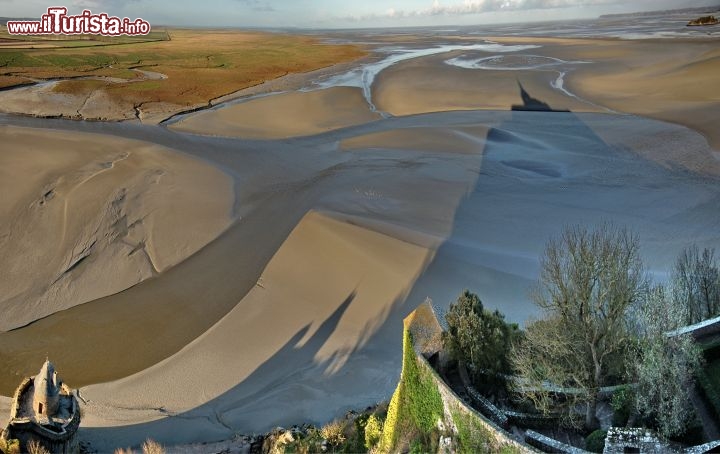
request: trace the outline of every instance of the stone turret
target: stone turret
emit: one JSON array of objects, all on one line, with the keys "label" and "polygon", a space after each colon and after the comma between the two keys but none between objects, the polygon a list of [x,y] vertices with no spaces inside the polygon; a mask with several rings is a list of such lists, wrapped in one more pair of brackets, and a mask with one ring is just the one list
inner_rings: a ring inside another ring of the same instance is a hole
[{"label": "stone turret", "polygon": [[79,452],[79,448],[76,434],[80,424],[80,413],[77,400],[70,388],[61,381],[51,361],[45,361],[37,376],[25,378],[16,390],[11,408],[10,419],[7,426],[0,434],[0,438],[7,440],[19,440],[21,452],[26,452],[31,441],[37,442],[49,452],[67,454]]},{"label": "stone turret", "polygon": [[61,388],[62,384],[54,367],[50,361],[46,360],[39,373],[34,379],[33,409],[39,418],[46,417],[52,417],[58,412]]}]

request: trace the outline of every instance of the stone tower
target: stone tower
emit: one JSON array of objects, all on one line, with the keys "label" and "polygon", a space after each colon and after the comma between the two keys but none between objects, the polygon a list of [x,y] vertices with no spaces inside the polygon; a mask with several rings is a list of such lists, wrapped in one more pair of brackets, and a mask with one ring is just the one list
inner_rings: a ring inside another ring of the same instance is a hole
[{"label": "stone tower", "polygon": [[33,408],[37,416],[41,418],[55,415],[58,411],[60,397],[60,393],[62,384],[52,364],[47,359],[39,373],[34,379]]},{"label": "stone tower", "polygon": [[11,408],[10,419],[7,426],[0,434],[0,438],[7,440],[19,440],[21,452],[26,452],[31,441],[37,441],[50,452],[55,453],[67,454],[80,452],[76,435],[80,422],[80,412],[77,400],[71,389],[61,381],[51,361],[46,361],[36,376],[25,378],[16,390]]}]

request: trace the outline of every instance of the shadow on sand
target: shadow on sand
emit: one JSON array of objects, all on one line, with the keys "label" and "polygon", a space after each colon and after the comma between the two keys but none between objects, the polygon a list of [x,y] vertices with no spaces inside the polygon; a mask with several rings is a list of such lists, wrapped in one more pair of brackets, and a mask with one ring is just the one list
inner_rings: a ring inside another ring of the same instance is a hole
[{"label": "shadow on sand", "polygon": [[[359,340],[354,347],[323,360],[316,359],[355,297],[352,292],[304,344],[300,344],[312,327],[306,326],[293,334],[288,333],[283,347],[239,383],[221,395],[193,409],[152,422],[111,428],[81,428],[81,436],[92,441],[102,440],[107,447],[124,446],[129,439],[139,444],[146,436],[162,442],[179,443],[228,438],[237,433],[268,430],[274,424],[322,423],[378,393],[386,392],[400,372],[402,318],[427,297],[432,297],[441,313],[465,287],[478,293],[487,307],[504,312],[511,321],[523,322],[536,311],[526,292],[538,274],[538,258],[547,240],[568,224],[610,221],[645,223],[644,226],[662,225],[664,238],[671,238],[669,231],[684,225],[663,226],[665,211],[642,211],[666,193],[652,194],[647,188],[671,174],[605,142],[574,112],[553,110],[548,104],[531,96],[519,83],[521,103],[508,112],[450,113],[424,117],[430,120],[452,118],[458,127],[491,119],[498,124],[489,130],[484,143],[464,163],[478,175],[453,213],[452,230],[405,297],[397,299],[386,313],[367,328],[367,338]],[[203,389],[176,389],[177,393],[202,393]],[[377,359],[381,350],[388,356],[380,364]],[[338,355],[347,355],[348,360],[338,362]],[[355,382],[359,391],[347,388]],[[238,346],[237,356],[243,355],[242,346]],[[650,221],[643,220],[643,215],[650,213]]]},{"label": "shadow on sand", "polygon": [[[384,372],[391,377],[397,377],[400,367],[401,319],[428,296],[434,297],[441,309],[465,287],[473,286],[490,307],[499,307],[514,320],[523,321],[528,314],[526,291],[536,272],[537,256],[514,255],[503,250],[504,243],[498,239],[498,231],[531,244],[530,250],[540,251],[548,232],[554,232],[566,219],[560,217],[534,226],[536,233],[522,239],[527,217],[503,218],[501,226],[493,216],[497,185],[507,186],[509,176],[516,187],[542,185],[552,187],[562,180],[564,171],[545,159],[546,151],[555,148],[566,149],[580,139],[587,153],[607,153],[608,146],[573,114],[567,111],[558,113],[562,134],[547,126],[547,112],[554,112],[548,104],[534,98],[519,84],[523,106],[514,106],[512,112],[498,114],[506,118],[488,133],[484,148],[469,158],[468,164],[477,170],[478,177],[472,188],[461,201],[454,215],[453,231],[416,281],[407,297],[396,300],[386,314],[367,330],[369,339],[361,340],[348,352],[338,352],[323,361],[317,361],[317,354],[333,333],[356,294],[350,294],[303,346],[299,344],[311,328],[307,326],[288,338],[284,346],[232,389],[202,405],[181,414],[168,414],[168,418],[141,424],[109,428],[83,428],[82,436],[90,440],[103,440],[109,446],[117,446],[142,434],[162,442],[194,442],[202,433],[202,439],[225,439],[235,434],[270,429],[270,425],[311,422],[321,423],[348,408],[345,404],[354,392],[346,387],[354,381],[347,376],[362,377],[364,370],[358,370],[365,356],[372,359],[372,348],[397,349],[396,361]],[[349,360],[336,367],[338,355],[346,355]],[[538,188],[526,188],[527,193],[537,193]],[[432,289],[441,289],[442,295],[433,294]],[[526,159],[528,154],[536,155],[537,160]],[[264,421],[264,429],[257,426],[257,421]],[[176,392],[203,392],[199,389]],[[276,406],[285,399],[287,406]],[[238,355],[242,355],[242,346],[238,346]]]},{"label": "shadow on sand", "polygon": [[431,298],[440,316],[466,287],[477,293],[487,307],[501,310],[511,321],[522,323],[538,313],[529,296],[530,290],[538,276],[540,256],[547,240],[560,232],[564,225],[579,223],[593,223],[613,216],[614,205],[612,197],[595,197],[595,175],[606,172],[620,152],[600,138],[578,115],[570,111],[554,109],[547,103],[532,96],[518,80],[522,104],[513,105],[510,112],[496,114],[503,120],[488,132],[483,149],[478,152],[477,168],[478,178],[456,209],[451,234],[441,245],[425,272],[419,277],[408,298],[409,305],[417,305],[427,297]]},{"label": "shadow on sand", "polygon": [[557,110],[550,107],[550,105],[538,99],[534,98],[526,91],[521,82],[517,79],[517,83],[520,91],[520,94],[523,104],[515,104],[511,106],[511,111],[531,111],[554,112],[571,112],[566,109]]},{"label": "shadow on sand", "polygon": [[[137,445],[148,437],[164,444],[180,444],[211,440],[227,440],[238,434],[260,433],[277,426],[308,423],[321,424],[338,416],[342,412],[356,408],[357,397],[347,387],[347,381],[363,380],[365,370],[354,370],[347,365],[350,357],[366,357],[368,364],[391,375],[394,381],[399,374],[401,352],[398,347],[397,353],[386,365],[373,360],[372,349],[378,346],[368,345],[368,339],[381,336],[385,323],[392,327],[392,335],[381,342],[394,348],[401,345],[400,331],[402,318],[407,315],[403,308],[404,298],[397,298],[388,311],[366,325],[367,339],[361,339],[349,350],[340,349],[323,360],[318,359],[320,351],[333,334],[344,315],[355,299],[357,293],[353,291],[305,342],[312,324],[305,326],[290,337],[281,348],[234,387],[204,404],[185,412],[174,414],[163,408],[136,408],[141,412],[155,411],[165,418],[145,423],[122,426],[80,428],[80,438],[91,443],[93,449],[111,450],[119,446]],[[184,389],[175,391],[202,393],[202,389]],[[237,354],[242,357],[244,347],[238,344]],[[379,402],[384,396],[366,403],[370,405]],[[376,370],[369,378],[375,378]]]},{"label": "shadow on sand", "polygon": [[[488,133],[484,148],[470,158],[469,165],[477,169],[478,179],[456,209],[452,233],[416,281],[408,297],[396,300],[387,313],[377,320],[377,326],[367,326],[368,339],[359,341],[350,351],[335,353],[325,360],[318,361],[317,354],[328,340],[355,297],[355,293],[350,294],[303,345],[299,345],[309,332],[309,324],[291,336],[283,346],[240,383],[221,395],[191,410],[171,415],[163,408],[154,409],[169,417],[148,423],[108,428],[82,428],[82,437],[95,443],[102,439],[100,448],[121,446],[141,434],[162,442],[178,443],[212,439],[227,439],[235,434],[270,429],[272,425],[311,422],[321,423],[336,416],[358,400],[347,386],[354,381],[347,376],[362,377],[365,371],[355,369],[372,363],[372,349],[387,348],[398,351],[384,373],[395,378],[400,369],[401,320],[428,296],[433,297],[441,308],[466,287],[474,287],[490,307],[497,306],[516,320],[523,321],[527,317],[525,290],[536,271],[536,256],[524,257],[489,251],[495,247],[503,248],[495,233],[487,230],[492,225],[492,195],[499,180],[507,184],[508,171],[525,175],[514,184],[534,186],[538,179],[551,186],[562,180],[562,172],[549,163],[542,164],[544,153],[565,136],[581,137],[588,151],[606,152],[607,146],[570,112],[552,114],[562,118],[563,135],[557,135],[541,121],[552,110],[549,105],[532,97],[519,83],[523,105],[513,107],[506,120]],[[548,225],[536,225],[539,234],[530,235],[531,250],[538,250],[544,243],[547,231],[555,231],[565,220],[559,217]],[[527,218],[504,218],[501,232],[514,231],[513,224],[526,224]],[[517,153],[537,155],[537,162],[514,157]],[[505,267],[493,262],[493,256],[503,256]],[[339,354],[352,358],[337,367]],[[513,312],[511,301],[518,301],[520,310]],[[442,297],[431,293],[430,289],[441,289]],[[202,389],[176,391],[201,393]],[[492,289],[505,289],[500,296]],[[238,356],[242,356],[242,346],[238,346]],[[143,408],[137,410],[150,411],[154,408]],[[264,427],[258,426],[258,421],[263,421]]]}]

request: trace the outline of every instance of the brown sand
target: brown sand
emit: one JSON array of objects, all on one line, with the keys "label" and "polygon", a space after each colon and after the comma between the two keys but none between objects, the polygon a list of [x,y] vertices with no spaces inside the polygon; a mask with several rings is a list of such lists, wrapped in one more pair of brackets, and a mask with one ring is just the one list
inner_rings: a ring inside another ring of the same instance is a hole
[{"label": "brown sand", "polygon": [[720,51],[717,40],[639,40],[635,41],[613,40],[510,38],[492,38],[501,43],[540,43],[542,48],[532,50],[540,54],[566,59],[580,58],[591,60],[593,64],[580,66],[565,79],[569,90],[579,96],[617,111],[641,115],[684,125],[701,132],[716,150],[720,150],[720,130],[717,126],[717,120],[720,116],[720,94],[717,89],[720,84]]},{"label": "brown sand", "polygon": [[[720,115],[720,95],[715,88],[720,81],[720,51],[715,40],[647,40],[629,41],[606,39],[583,39],[492,37],[493,41],[505,44],[538,44],[542,47],[504,55],[535,55],[557,58],[567,61],[585,61],[590,63],[525,70],[487,70],[460,68],[446,65],[443,61],[458,55],[482,57],[493,54],[478,52],[451,53],[415,59],[400,63],[382,72],[373,85],[373,98],[378,109],[396,115],[404,115],[440,111],[474,109],[507,110],[516,104],[521,104],[518,82],[535,98],[548,104],[552,109],[579,112],[603,112],[607,110],[642,115],[688,126],[702,133],[716,150],[720,149],[720,131],[715,124]],[[574,98],[551,86],[558,76],[558,71],[566,71],[563,87],[581,99]]]},{"label": "brown sand", "polygon": [[[275,375],[297,375],[287,386],[297,387],[314,372],[331,376],[340,371],[351,353],[360,350],[387,318],[393,302],[401,301],[431,256],[427,249],[335,219],[324,214],[310,212],[297,226],[270,262],[253,290],[225,317],[206,333],[174,356],[139,374],[108,384],[83,388],[82,396],[91,402],[86,408],[88,425],[113,425],[125,418],[136,420],[143,414],[149,419],[162,418],[165,411],[176,415],[224,395],[216,404],[219,418],[231,420],[243,415],[243,404],[254,408],[265,398],[264,389],[267,383],[259,383],[259,389],[249,385],[233,393],[233,387],[249,379],[253,373],[285,348],[295,350],[293,358],[273,369]],[[329,413],[325,398],[302,404],[304,411]],[[135,411],[115,413],[103,411],[103,406],[149,409],[144,412]],[[370,379],[381,379],[377,371],[366,370],[356,372]],[[326,323],[339,309],[342,313],[332,326]],[[220,363],[224,369],[220,375],[216,368]],[[202,392],[177,392],[194,389]],[[297,401],[306,401],[300,394]],[[301,372],[294,369],[303,364]],[[162,407],[163,411],[149,410]],[[284,347],[294,337],[293,343]]]},{"label": "brown sand", "polygon": [[[510,110],[512,106],[522,104],[518,82],[534,97],[549,104],[551,108],[558,110],[569,110],[585,112],[604,111],[603,109],[580,101],[552,88],[551,83],[559,76],[556,70],[486,70],[462,68],[445,64],[444,61],[463,54],[455,52],[440,55],[415,59],[400,63],[380,73],[373,86],[373,98],[379,110],[388,112],[394,115],[405,115],[437,111],[482,109],[487,110]],[[482,52],[465,52],[469,56],[483,57],[494,55]],[[540,49],[532,49],[519,53],[536,55]]]},{"label": "brown sand", "polygon": [[[388,396],[381,391],[392,388],[398,358],[400,318],[428,295],[442,308],[465,286],[479,292],[489,308],[501,300],[500,308],[512,320],[522,321],[533,312],[526,295],[536,271],[536,259],[546,239],[568,222],[598,222],[609,218],[640,232],[649,253],[664,255],[649,262],[653,270],[663,270],[680,246],[709,234],[716,222],[717,181],[654,164],[623,150],[667,150],[675,147],[669,136],[687,145],[686,155],[706,156],[708,147],[701,137],[683,127],[623,116],[531,112],[509,113],[451,113],[448,126],[437,125],[445,116],[415,117],[404,123],[408,128],[387,130],[377,121],[359,138],[351,131],[337,132],[321,140],[369,146],[325,155],[323,159],[346,158],[288,190],[288,203],[269,213],[248,214],[267,230],[293,217],[290,207],[307,198],[304,187],[321,186],[323,197],[307,203],[334,211],[305,215],[280,246],[253,287],[224,318],[176,354],[143,371],[117,381],[82,388],[81,393],[87,400],[84,436],[103,448],[127,444],[141,434],[178,442],[219,439],[237,432],[250,432],[299,421],[325,422],[348,408],[366,405]],[[397,149],[398,141],[425,127],[427,139],[459,131],[476,135],[470,142],[482,144],[475,153]],[[313,161],[315,154],[301,147],[304,139],[290,142],[286,162]],[[244,242],[224,237],[219,243],[242,254]],[[666,140],[635,142],[633,135],[646,136],[664,134]],[[252,237],[252,245],[262,248],[268,237]],[[190,258],[185,264],[199,270],[199,262]],[[261,145],[270,151],[279,141]],[[618,138],[609,145],[601,137]],[[324,147],[317,138],[310,147]],[[227,267],[232,261],[213,262]]]},{"label": "brown sand", "polygon": [[[358,89],[330,89],[319,92],[276,95],[190,116],[175,128],[198,122],[198,133],[261,138],[303,136],[352,124],[372,122],[356,130],[341,130],[316,138],[255,143],[192,137],[201,154],[203,144],[227,144],[227,150],[208,154],[232,170],[244,217],[193,256],[124,292],[56,314],[20,330],[0,334],[0,363],[16,372],[14,362],[26,367],[53,347],[78,385],[110,381],[81,389],[88,402],[83,435],[105,449],[137,443],[149,435],[171,441],[214,440],[279,424],[328,421],[344,410],[386,398],[399,370],[400,320],[428,295],[443,307],[465,286],[479,292],[488,307],[497,307],[519,323],[534,311],[525,294],[537,272],[537,257],[545,241],[568,223],[613,220],[639,231],[654,271],[664,272],[677,250],[692,241],[717,246],[718,183],[712,176],[705,179],[677,167],[701,170],[703,161],[713,158],[703,137],[685,128],[632,117],[562,113],[461,112],[375,121]],[[601,110],[549,87],[557,73],[550,71],[484,71],[447,67],[439,55],[404,63],[381,74],[374,89],[377,103],[392,113],[417,113],[442,109],[473,110],[487,99],[491,107],[506,109],[520,102],[516,76],[531,95],[556,109]],[[614,55],[614,43],[602,41],[591,55],[567,40],[531,51],[569,59]],[[184,218],[173,220],[178,235],[197,230]],[[17,145],[26,146],[47,133],[35,132]],[[348,110],[338,122],[331,112],[338,105]],[[27,190],[38,198],[37,182],[27,182]],[[3,199],[2,210],[21,209]],[[182,186],[198,188],[195,177]],[[568,85],[581,71],[577,70],[566,78]],[[597,64],[595,71],[610,68],[609,64]],[[644,159],[651,155],[661,166]]]},{"label": "brown sand", "polygon": [[1,330],[16,328],[58,311],[121,291],[166,270],[197,251],[227,228],[232,220],[233,184],[229,176],[209,165],[161,147],[120,139],[62,132],[46,132],[0,125],[4,145],[0,157],[0,192],[5,194],[0,203],[0,255],[15,258],[0,262]]},{"label": "brown sand", "polygon": [[5,427],[9,418],[10,411],[12,400],[10,397],[0,396],[0,427]]},{"label": "brown sand", "polygon": [[364,123],[379,119],[379,115],[369,111],[359,89],[343,87],[307,92],[295,92],[272,95],[222,107],[218,109],[200,112],[170,126],[170,128],[179,131],[213,135],[240,137],[251,139],[275,139],[314,134],[340,128]]}]

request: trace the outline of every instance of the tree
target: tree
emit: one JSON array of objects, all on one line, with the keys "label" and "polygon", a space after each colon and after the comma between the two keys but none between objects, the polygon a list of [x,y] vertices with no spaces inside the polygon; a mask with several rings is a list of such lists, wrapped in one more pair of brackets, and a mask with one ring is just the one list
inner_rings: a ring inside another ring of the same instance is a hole
[{"label": "tree", "polygon": [[3,438],[0,438],[0,453],[5,454],[20,454],[21,450],[20,449],[20,441],[17,439],[11,439],[7,440]]},{"label": "tree", "polygon": [[690,398],[691,382],[702,361],[701,353],[690,334],[679,335],[675,333],[687,317],[688,307],[681,301],[675,301],[668,297],[666,290],[660,285],[649,291],[646,301],[638,307],[637,322],[640,337],[637,354],[632,357],[628,369],[634,371],[637,384],[636,395],[636,407],[639,414],[657,427],[658,432],[665,437],[670,437],[684,433],[693,413],[693,408]]},{"label": "tree", "polygon": [[330,422],[323,426],[320,431],[321,435],[333,448],[337,448],[341,446],[346,440],[345,433],[345,426],[343,422],[338,420]]},{"label": "tree", "polygon": [[720,271],[714,256],[714,249],[704,248],[701,254],[696,244],[683,250],[677,259],[672,278],[673,286],[673,299],[686,305],[688,309],[685,319],[689,325],[720,315]]},{"label": "tree", "polygon": [[379,442],[382,436],[383,426],[383,421],[374,414],[368,418],[367,423],[365,427],[365,446],[368,450],[372,450]]},{"label": "tree", "polygon": [[609,364],[629,347],[628,309],[640,299],[646,286],[646,278],[638,251],[639,247],[637,237],[626,231],[606,224],[592,231],[579,226],[566,228],[560,237],[549,241],[541,261],[541,272],[537,290],[532,297],[545,318],[528,324],[524,339],[513,351],[511,358],[519,376],[519,391],[531,399],[545,414],[560,404],[554,397],[561,391],[565,400],[565,414],[571,418],[577,404],[585,405],[585,426],[589,429],[597,428],[596,409],[600,389],[606,382]]},{"label": "tree", "polygon": [[474,381],[479,383],[484,375],[494,382],[498,374],[504,374],[510,372],[510,365],[508,357],[511,343],[518,334],[517,325],[511,325],[506,323],[502,314],[497,310],[493,312],[486,310],[477,295],[465,290],[451,306],[445,317],[449,329],[442,334],[445,347],[453,359],[464,362],[468,365]]}]

